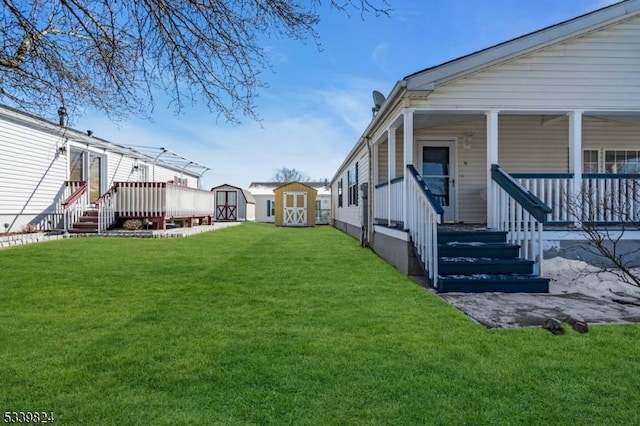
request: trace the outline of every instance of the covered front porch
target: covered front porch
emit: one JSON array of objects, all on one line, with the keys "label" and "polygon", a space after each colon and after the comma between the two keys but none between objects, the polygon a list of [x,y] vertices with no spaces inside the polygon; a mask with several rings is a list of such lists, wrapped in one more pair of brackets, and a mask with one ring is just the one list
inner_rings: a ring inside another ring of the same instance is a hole
[{"label": "covered front porch", "polygon": [[[371,142],[373,190],[372,215],[372,232],[398,236],[393,229],[405,234],[432,285],[442,291],[459,291],[443,289],[447,281],[442,268],[450,259],[441,254],[449,249],[442,237],[441,224],[478,224],[487,231],[504,233],[500,244],[518,247],[517,258],[534,263],[530,277],[541,275],[545,236],[543,227],[553,225],[553,229],[580,230],[586,223],[596,226],[619,225],[640,222],[640,152],[637,144],[640,134],[640,118],[630,112],[542,111],[450,111],[403,108]],[[483,241],[486,235],[477,235],[478,241],[464,240],[466,245],[487,246],[494,244]],[[491,254],[461,255],[457,260],[472,257],[491,257]],[[467,239],[468,235],[457,234],[454,238]],[[492,292],[504,287],[486,287]],[[576,239],[584,238],[576,233]]]},{"label": "covered front porch", "polygon": [[449,223],[482,223],[494,229],[498,212],[497,187],[491,179],[491,165],[498,165],[517,182],[551,208],[546,223],[573,226],[581,222],[602,224],[640,221],[640,145],[640,117],[632,112],[538,111],[437,111],[412,108],[399,111],[396,117],[372,143],[373,209],[374,224],[403,228],[407,222],[408,186],[405,180],[407,164],[413,165],[444,210],[442,221]]}]

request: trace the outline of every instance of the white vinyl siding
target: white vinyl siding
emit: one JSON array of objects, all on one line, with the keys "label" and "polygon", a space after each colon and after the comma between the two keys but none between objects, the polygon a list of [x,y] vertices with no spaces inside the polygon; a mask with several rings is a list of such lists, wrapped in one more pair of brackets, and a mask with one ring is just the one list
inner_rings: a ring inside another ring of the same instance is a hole
[{"label": "white vinyl siding", "polygon": [[[42,216],[54,212],[62,196],[63,187],[67,172],[67,156],[59,153],[58,148],[64,144],[64,138],[60,135],[30,126],[19,124],[8,118],[0,117],[0,227],[0,232],[8,231],[12,232],[19,231],[29,222],[45,220]],[[4,227],[5,222],[9,224],[9,228]]]},{"label": "white vinyl siding", "polygon": [[[163,167],[163,166],[155,164],[155,176],[154,173],[154,166],[150,165],[149,168],[149,180],[157,182],[168,182],[170,181],[175,182],[177,176],[180,179],[181,175],[180,171]],[[197,188],[198,182],[198,177],[185,173],[183,173],[182,178],[187,180],[187,187]]]},{"label": "white vinyl siding", "polygon": [[[351,163],[346,166],[334,182],[332,186],[332,204],[337,207],[333,208],[334,215],[333,219],[359,227],[362,225],[362,208],[367,208],[362,206],[361,192],[359,187],[357,189],[358,205],[348,205],[348,182],[347,175],[349,169],[355,167],[355,163],[358,162],[358,186],[369,181],[369,161],[367,149],[363,148],[355,155]],[[340,179],[342,179],[343,189],[342,195],[343,199],[342,207],[338,207],[337,186]]]},{"label": "white vinyl siding", "polygon": [[640,57],[637,53],[640,49],[640,18],[634,18],[588,34],[562,42],[473,74],[465,78],[437,87],[426,102],[430,107],[459,108],[461,104],[466,108],[534,108],[547,109],[551,108],[618,109],[626,108],[637,109],[640,96]]},{"label": "white vinyl siding", "polygon": [[273,223],[275,218],[275,197],[273,194],[269,195],[258,195],[254,194],[255,202],[255,221],[269,223]]},{"label": "white vinyl siding", "polygon": [[[110,153],[108,160],[108,186],[111,186],[115,182],[129,182],[144,181],[142,170],[143,163],[132,158],[120,154]],[[138,169],[134,169],[134,164],[138,164]]]}]

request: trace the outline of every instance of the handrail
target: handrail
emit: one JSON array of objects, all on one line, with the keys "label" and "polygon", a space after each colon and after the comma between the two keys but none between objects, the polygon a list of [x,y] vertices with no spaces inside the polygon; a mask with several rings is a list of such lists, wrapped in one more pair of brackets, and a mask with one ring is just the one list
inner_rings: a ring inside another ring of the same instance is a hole
[{"label": "handrail", "polygon": [[627,173],[623,174],[607,173],[586,173],[582,175],[583,178],[596,179],[610,179],[614,178],[619,179],[636,179],[640,178],[640,174]]},{"label": "handrail", "polygon": [[497,164],[492,164],[491,169],[492,186],[491,191],[496,196],[492,200],[492,207],[494,215],[494,225],[498,230],[507,232],[507,242],[518,245],[520,249],[520,257],[534,262],[533,273],[542,274],[543,252],[542,236],[544,224],[547,220],[547,215],[553,211],[534,194],[501,169]]},{"label": "handrail", "polygon": [[547,215],[551,213],[552,209],[543,202],[531,192],[518,183],[508,174],[501,169],[499,165],[493,164],[491,167],[491,176],[493,180],[519,204],[537,220],[542,223],[546,223],[547,219]]},{"label": "handrail", "polygon": [[[88,183],[83,181],[79,188],[75,191],[61,203],[61,204],[65,210],[69,207],[68,206],[74,203],[85,193],[88,188]],[[68,181],[64,183],[71,182],[72,181]]]},{"label": "handrail", "polygon": [[405,180],[406,187],[407,215],[407,221],[404,225],[408,232],[417,257],[424,269],[426,277],[434,288],[438,289],[438,248],[437,227],[443,220],[444,210],[415,168],[411,165],[407,165],[408,172],[415,178]]},{"label": "handrail", "polygon": [[399,182],[404,180],[404,176],[400,176],[392,179],[389,181],[380,183],[376,185],[375,186],[376,189],[379,188],[387,186],[394,183]]},{"label": "handrail", "polygon": [[444,219],[444,210],[442,206],[439,202],[422,177],[417,171],[413,165],[410,164],[406,167],[417,182],[422,191],[429,201],[432,207],[435,211],[441,218],[441,223]]},{"label": "handrail", "polygon": [[509,173],[510,176],[516,179],[522,178],[523,179],[536,179],[540,178],[557,179],[566,179],[574,177],[574,173]]}]

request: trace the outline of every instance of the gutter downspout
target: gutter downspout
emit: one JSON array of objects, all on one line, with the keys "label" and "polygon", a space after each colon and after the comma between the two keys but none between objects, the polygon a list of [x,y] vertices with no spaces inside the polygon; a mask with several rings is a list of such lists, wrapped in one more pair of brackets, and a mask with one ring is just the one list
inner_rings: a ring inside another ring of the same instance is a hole
[{"label": "gutter downspout", "polygon": [[369,184],[367,188],[368,190],[367,206],[366,207],[368,211],[367,220],[367,246],[372,248],[373,244],[373,238],[374,234],[373,229],[373,189],[374,185],[373,170],[373,161],[371,141],[371,137],[366,137],[366,141],[368,153],[369,163],[368,178]]}]

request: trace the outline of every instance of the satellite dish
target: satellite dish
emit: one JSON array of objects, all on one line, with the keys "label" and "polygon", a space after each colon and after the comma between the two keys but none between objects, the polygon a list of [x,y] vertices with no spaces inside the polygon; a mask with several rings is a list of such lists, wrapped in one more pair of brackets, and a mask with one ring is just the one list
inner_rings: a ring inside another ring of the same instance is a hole
[{"label": "satellite dish", "polygon": [[385,101],[385,96],[380,92],[376,90],[374,90],[372,94],[374,103],[375,110],[379,110],[381,106]]}]

